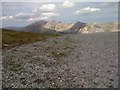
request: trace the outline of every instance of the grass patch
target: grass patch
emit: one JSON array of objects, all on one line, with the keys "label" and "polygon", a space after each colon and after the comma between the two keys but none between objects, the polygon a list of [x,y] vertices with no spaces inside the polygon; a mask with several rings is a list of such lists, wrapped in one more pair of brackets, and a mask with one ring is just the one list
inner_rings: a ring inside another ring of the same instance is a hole
[{"label": "grass patch", "polygon": [[58,34],[44,33],[33,33],[29,32],[17,31],[10,30],[2,29],[2,45],[3,49],[7,47],[10,48],[11,47],[18,46],[24,44],[31,43],[39,41],[44,41],[49,38],[52,37],[61,36]]}]

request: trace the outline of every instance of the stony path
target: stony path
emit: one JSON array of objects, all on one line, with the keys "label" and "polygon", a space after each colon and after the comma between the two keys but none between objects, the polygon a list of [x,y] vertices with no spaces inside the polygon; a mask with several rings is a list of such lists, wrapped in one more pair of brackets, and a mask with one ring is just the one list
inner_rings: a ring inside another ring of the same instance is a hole
[{"label": "stony path", "polygon": [[91,34],[79,35],[81,34],[66,35],[55,38],[51,38],[46,41],[42,42],[38,42],[24,45],[10,49],[6,51],[5,49],[3,52],[3,87],[24,88],[49,88],[47,87],[55,88],[53,87],[62,88],[71,88],[75,87],[84,88],[117,88],[118,86],[118,42],[117,33],[101,33],[99,34]]}]

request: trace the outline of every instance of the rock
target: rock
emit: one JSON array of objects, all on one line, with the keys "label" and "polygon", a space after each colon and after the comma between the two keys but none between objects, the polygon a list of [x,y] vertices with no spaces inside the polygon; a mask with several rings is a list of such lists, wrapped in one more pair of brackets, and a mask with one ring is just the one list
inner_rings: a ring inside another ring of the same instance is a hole
[{"label": "rock", "polygon": [[5,44],[2,45],[5,47],[9,47],[11,45]]}]

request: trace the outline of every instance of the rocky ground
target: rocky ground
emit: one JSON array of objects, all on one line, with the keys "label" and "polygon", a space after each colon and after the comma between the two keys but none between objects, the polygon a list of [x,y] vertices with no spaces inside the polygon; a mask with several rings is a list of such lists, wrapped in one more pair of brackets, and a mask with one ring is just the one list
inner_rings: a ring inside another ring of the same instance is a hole
[{"label": "rocky ground", "polygon": [[2,50],[0,48],[0,89],[2,89]]},{"label": "rocky ground", "polygon": [[3,55],[2,60],[3,70],[2,75],[3,77],[2,84],[4,88],[10,87],[15,88],[49,88],[47,87],[56,88],[74,88],[72,87],[79,88],[117,88],[118,86],[118,40],[117,33],[101,33],[97,34],[66,34],[62,36],[53,38],[49,38],[47,41],[43,41],[29,44],[27,44],[7,50],[3,50]]}]

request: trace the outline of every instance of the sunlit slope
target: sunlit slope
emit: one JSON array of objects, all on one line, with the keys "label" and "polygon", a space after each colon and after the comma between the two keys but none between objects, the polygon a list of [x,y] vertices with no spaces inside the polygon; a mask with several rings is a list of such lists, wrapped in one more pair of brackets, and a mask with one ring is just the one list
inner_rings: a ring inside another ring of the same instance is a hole
[{"label": "sunlit slope", "polygon": [[54,34],[42,33],[32,33],[30,32],[16,31],[3,29],[2,32],[2,44],[3,48],[6,47],[11,47],[20,45],[34,42],[39,41],[44,41],[48,38],[52,37],[59,36],[58,34]]}]

